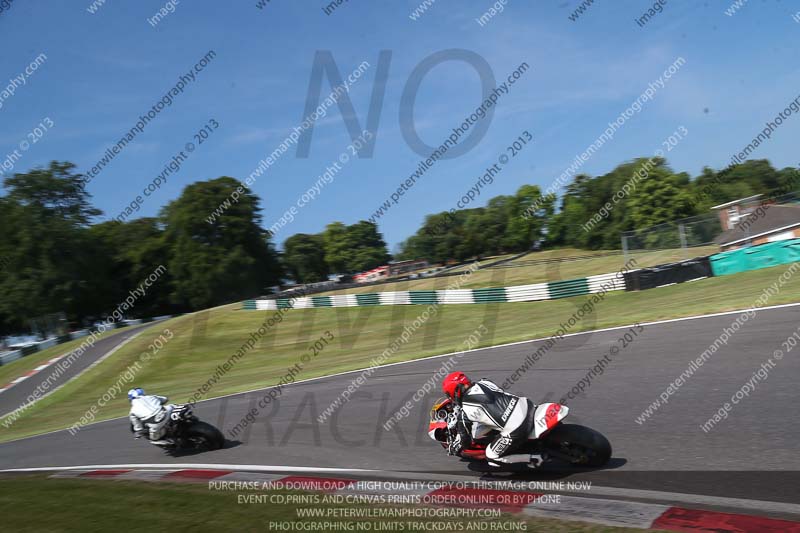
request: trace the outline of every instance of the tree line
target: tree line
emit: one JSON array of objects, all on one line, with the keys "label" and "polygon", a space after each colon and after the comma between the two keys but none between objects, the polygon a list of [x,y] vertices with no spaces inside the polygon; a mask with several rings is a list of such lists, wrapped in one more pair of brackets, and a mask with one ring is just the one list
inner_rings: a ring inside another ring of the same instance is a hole
[{"label": "tree line", "polygon": [[[299,281],[318,281],[335,272],[356,272],[386,263],[389,258],[386,245],[374,224],[363,221],[349,226],[336,222],[328,225],[321,235],[295,235],[285,243],[286,253],[277,253],[268,231],[263,228],[259,198],[247,190],[212,224],[206,218],[240,186],[240,181],[227,176],[186,185],[180,196],[163,207],[157,216],[122,221],[112,220],[97,222],[103,213],[92,205],[83,177],[72,163],[52,161],[49,166],[4,178],[5,193],[0,202],[0,334],[27,330],[32,319],[63,312],[72,327],[87,325],[108,315],[162,265],[166,270],[137,300],[129,318],[198,310],[268,293],[288,276]],[[319,263],[305,260],[319,256]]]},{"label": "tree line", "polygon": [[[621,247],[621,233],[644,229],[663,223],[700,215],[712,215],[710,207],[760,193],[766,196],[793,191],[799,186],[797,169],[788,167],[777,171],[767,160],[752,160],[720,170],[704,167],[699,176],[692,178],[687,172],[674,172],[663,158],[640,158],[620,165],[607,174],[595,177],[580,174],[567,186],[561,199],[559,212],[548,225],[548,242],[552,245],[592,249],[617,249]],[[672,241],[645,243],[655,247],[677,246],[677,235],[671,235]],[[586,224],[599,212],[603,211],[608,203],[613,208],[596,223]],[[633,181],[635,186],[620,200],[618,192]],[[716,235],[709,234],[697,237],[709,243]],[[647,170],[644,179],[634,179],[643,169]],[[665,238],[652,234],[649,238]]]},{"label": "tree line", "polygon": [[[178,198],[165,205],[155,217],[97,222],[102,213],[93,206],[81,175],[72,163],[53,161],[49,166],[4,178],[6,193],[0,200],[0,333],[24,331],[32,319],[61,311],[74,326],[102,319],[161,264],[167,271],[137,302],[131,317],[198,310],[267,293],[272,287],[288,280],[304,283],[326,280],[330,274],[353,274],[385,264],[392,258],[376,225],[363,220],[350,225],[332,221],[321,233],[291,235],[279,253],[262,223],[260,200],[248,190],[221,216],[209,224],[206,217],[234,193],[241,182],[226,176],[187,185]],[[515,194],[492,197],[485,207],[448,211],[427,215],[421,227],[401,244],[397,259],[424,259],[441,262],[530,250],[536,243],[592,249],[619,249],[621,232],[708,212],[713,205],[759,193],[785,192],[797,189],[799,172],[795,168],[775,169],[765,160],[750,161],[718,171],[706,167],[697,178],[673,171],[664,159],[637,159],[624,163],[602,176],[577,175],[561,197],[543,196],[538,185],[522,185]],[[630,186],[632,178],[646,166],[647,176]],[[601,218],[595,215],[612,202]],[[627,192],[621,199],[619,193],[627,183]]]},{"label": "tree line", "polygon": [[385,242],[379,232],[376,224],[363,220],[348,226],[340,222],[329,223],[323,232],[318,234],[296,234],[285,240],[282,262],[289,277],[302,283],[324,281],[332,274],[350,274],[365,271],[385,264],[391,259]]},{"label": "tree line", "polygon": [[[774,169],[768,160],[752,160],[717,171],[706,166],[694,180],[687,172],[674,172],[663,157],[635,159],[619,165],[608,173],[595,177],[585,174],[577,175],[558,199],[553,195],[542,195],[538,186],[524,185],[513,196],[497,196],[489,200],[487,207],[429,214],[416,233],[403,242],[398,257],[403,259],[424,258],[435,261],[456,260],[529,250],[537,241],[548,247],[572,247],[584,249],[620,249],[622,233],[694,216],[709,214],[712,206],[757,194],[775,195],[794,191],[800,187],[800,172],[795,168]],[[676,246],[677,242],[649,242],[654,246]],[[710,242],[716,234],[700,236]]]},{"label": "tree line", "polygon": [[240,184],[232,178],[224,177],[187,186],[180,197],[164,207],[158,216],[122,222],[117,221],[95,222],[103,213],[92,206],[81,175],[70,162],[53,162],[47,167],[5,178],[6,196],[0,198],[0,253],[4,265],[0,273],[0,331],[7,333],[26,329],[30,320],[51,313],[63,312],[73,327],[102,319],[161,265],[167,270],[136,302],[132,317],[196,310],[259,294],[266,287],[277,282],[281,271],[277,255],[260,224],[259,199],[251,194],[244,195],[221,223],[210,225],[203,218]]}]

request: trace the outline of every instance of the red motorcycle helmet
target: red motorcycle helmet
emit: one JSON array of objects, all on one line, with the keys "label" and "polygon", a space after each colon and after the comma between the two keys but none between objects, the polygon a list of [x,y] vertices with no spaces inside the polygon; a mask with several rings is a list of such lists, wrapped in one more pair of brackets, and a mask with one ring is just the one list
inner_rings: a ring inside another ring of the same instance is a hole
[{"label": "red motorcycle helmet", "polygon": [[454,399],[461,396],[463,390],[468,389],[472,384],[471,380],[462,372],[457,371],[449,374],[443,379],[442,388],[443,392],[449,397]]}]

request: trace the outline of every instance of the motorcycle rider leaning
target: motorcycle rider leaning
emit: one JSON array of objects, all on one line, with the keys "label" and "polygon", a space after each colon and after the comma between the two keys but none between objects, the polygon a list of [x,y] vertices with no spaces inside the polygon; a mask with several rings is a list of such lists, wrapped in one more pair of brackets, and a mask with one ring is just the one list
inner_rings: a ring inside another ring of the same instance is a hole
[{"label": "motorcycle rider leaning", "polygon": [[507,393],[491,381],[483,379],[473,383],[463,372],[451,372],[443,381],[443,392],[449,396],[460,409],[460,413],[455,422],[456,435],[447,451],[452,455],[459,455],[463,449],[469,446],[474,438],[478,438],[493,430],[500,431],[499,435],[486,447],[485,454],[490,464],[497,466],[501,463],[531,462],[531,454],[509,454],[526,441],[533,427],[534,419],[534,407],[532,402],[526,398]]},{"label": "motorcycle rider leaning", "polygon": [[149,435],[150,442],[157,445],[169,443],[169,440],[162,440],[165,434],[172,409],[172,405],[164,405],[169,398],[162,396],[146,395],[141,388],[135,388],[128,391],[128,399],[132,402],[129,417],[136,438]]}]

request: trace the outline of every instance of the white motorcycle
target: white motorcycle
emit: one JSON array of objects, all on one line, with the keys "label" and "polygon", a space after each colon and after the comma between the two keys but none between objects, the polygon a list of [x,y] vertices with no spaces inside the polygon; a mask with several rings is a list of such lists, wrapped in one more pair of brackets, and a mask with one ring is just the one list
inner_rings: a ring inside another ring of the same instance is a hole
[{"label": "white motorcycle", "polygon": [[[601,467],[609,461],[612,451],[610,443],[605,436],[593,429],[579,425],[561,423],[569,411],[569,407],[555,403],[543,403],[535,407],[533,428],[526,443],[513,451],[522,454],[529,453],[532,461],[526,466],[537,467],[553,459],[580,466]],[[428,432],[430,437],[448,450],[457,433],[455,426],[461,413],[459,407],[448,397],[437,400],[432,409]],[[464,458],[475,461],[486,461],[485,450],[487,445],[493,441],[499,432],[494,430],[472,441],[471,445],[463,449],[460,454]]]}]

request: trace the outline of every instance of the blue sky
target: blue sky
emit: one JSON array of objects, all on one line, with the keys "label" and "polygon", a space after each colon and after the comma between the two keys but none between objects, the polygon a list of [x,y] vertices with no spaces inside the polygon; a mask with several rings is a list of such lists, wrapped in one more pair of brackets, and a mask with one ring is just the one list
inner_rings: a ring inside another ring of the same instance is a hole
[{"label": "blue sky", "polygon": [[[378,222],[391,249],[417,229],[426,214],[449,209],[524,129],[534,135],[535,143],[513,159],[473,205],[482,205],[492,196],[512,193],[525,182],[548,187],[576,157],[679,56],[687,61],[663,89],[581,168],[596,176],[633,157],[650,156],[670,134],[683,125],[690,135],[666,156],[674,169],[697,175],[705,164],[720,169],[800,92],[799,24],[790,16],[800,8],[788,2],[749,1],[732,17],[723,13],[732,2],[672,1],[642,28],[634,22],[652,3],[597,1],[574,23],[567,17],[580,2],[530,2],[512,0],[483,27],[475,21],[495,2],[438,0],[416,22],[408,17],[419,1],[375,2],[348,0],[327,16],[322,1],[272,0],[261,10],[255,2],[182,2],[154,28],[147,22],[165,2],[106,2],[94,15],[86,11],[90,1],[53,2],[16,0],[0,16],[0,91],[42,52],[48,59],[0,108],[0,163],[45,116],[55,125],[17,161],[13,171],[23,171],[54,159],[73,161],[84,173],[210,49],[218,56],[149,126],[87,186],[95,204],[110,218],[116,216],[212,118],[221,126],[141,208],[140,216],[151,216],[192,182],[227,175],[243,180],[302,121],[315,51],[330,49],[344,77],[365,60],[372,65],[349,92],[359,121],[365,125],[380,49],[393,51],[373,158],[350,160],[329,186],[276,236],[278,245],[295,232],[319,232],[332,220],[352,223],[367,218],[416,168],[420,157],[404,142],[399,119],[400,96],[413,68],[429,55],[452,47],[474,51],[487,60],[498,82],[524,61],[531,68],[498,104],[487,133],[476,147],[459,158],[441,161]],[[271,226],[345,149],[350,139],[337,107],[315,126],[309,157],[301,160],[292,148],[252,186],[262,200],[265,227]],[[464,63],[447,61],[425,76],[416,100],[415,123],[420,136],[430,145],[438,145],[482,100],[477,72]],[[796,166],[800,158],[793,142],[800,136],[800,117],[791,117],[751,157],[769,159],[776,167]],[[326,79],[321,94],[331,91]]]}]

